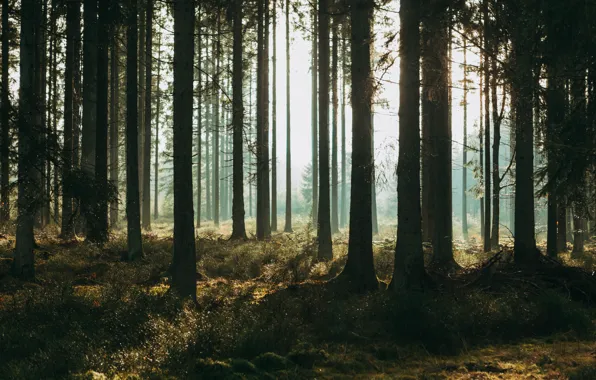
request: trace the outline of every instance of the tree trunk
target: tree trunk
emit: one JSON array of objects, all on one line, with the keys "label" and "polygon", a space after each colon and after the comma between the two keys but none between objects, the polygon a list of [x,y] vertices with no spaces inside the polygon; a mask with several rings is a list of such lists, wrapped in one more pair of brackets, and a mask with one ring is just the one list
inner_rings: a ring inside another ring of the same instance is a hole
[{"label": "tree trunk", "polygon": [[[422,85],[421,108],[422,112],[421,119],[422,141],[421,151],[422,157],[421,162],[422,166],[421,170],[422,174],[422,191],[421,200],[423,241],[428,242],[432,241],[434,234],[434,213],[435,209],[434,205],[432,184],[433,160],[434,149],[433,142],[431,135],[431,115],[432,109],[431,94],[434,90],[434,86],[433,77],[434,73],[431,66],[430,58],[431,50],[422,44],[421,56],[422,62]],[[430,32],[426,26],[422,24],[422,31],[421,35],[422,41],[428,40]]]},{"label": "tree trunk", "polygon": [[[58,88],[57,84],[58,80],[57,57],[58,43],[56,19],[57,17],[57,9],[56,4],[53,0],[52,4],[51,21],[52,51],[51,68],[51,84],[52,88],[51,92],[52,106],[52,142],[54,149],[59,150],[58,133]],[[54,196],[53,200],[54,220],[57,225],[60,212],[59,210],[60,206],[59,199],[60,189],[59,164],[54,161],[53,168],[53,188]],[[72,92],[72,79],[70,82],[71,90]],[[3,210],[0,207],[0,216]]]},{"label": "tree trunk", "polygon": [[[212,220],[212,201],[211,166],[210,135],[210,132],[214,125],[212,121],[211,109],[212,97],[212,91],[206,91],[205,98],[206,117],[205,134],[205,155],[206,161],[205,165],[206,203],[206,220]],[[208,37],[206,37],[205,45],[206,47],[206,57],[213,57],[214,49],[212,48],[210,54],[209,49]],[[210,59],[206,59],[206,73],[212,74],[213,64],[210,64]],[[207,76],[212,78],[212,75]],[[208,88],[208,83],[205,84]]]},{"label": "tree trunk", "polygon": [[461,216],[462,220],[462,232],[464,241],[468,241],[467,200],[467,168],[468,160],[467,155],[468,147],[467,149],[468,142],[467,137],[467,126],[468,84],[467,52],[467,36],[463,36],[463,69],[464,73],[463,88],[463,153],[462,176],[462,212]]},{"label": "tree trunk", "polygon": [[[512,91],[515,95],[515,120],[516,140],[515,217],[515,227],[514,258],[517,264],[532,265],[538,260],[539,252],[536,247],[535,234],[534,203],[533,145],[532,103],[533,87],[527,84],[532,82],[532,45],[533,41],[527,38],[528,33],[536,29],[527,23],[528,17],[524,17],[524,22],[519,22],[514,28],[512,38],[512,60],[514,64],[512,68],[514,75],[512,83]],[[524,14],[530,12],[524,4],[520,4],[519,14]]]},{"label": "tree trunk", "polygon": [[[548,192],[547,199],[547,254],[551,257],[556,257],[560,251],[564,251],[566,247],[566,239],[565,234],[559,236],[557,232],[557,226],[561,230],[565,226],[564,207],[558,205],[558,199],[555,191],[557,183],[555,178],[558,165],[556,151],[554,144],[557,135],[563,126],[565,119],[565,91],[561,69],[560,54],[561,50],[564,46],[558,46],[559,38],[551,38],[547,40],[553,44],[550,47],[552,53],[546,58],[546,68],[548,80],[547,85],[547,95],[546,99],[547,103],[547,124],[545,145],[547,156],[547,164],[548,178],[551,188]],[[547,12],[546,17],[547,35],[553,36],[558,34],[558,29],[555,23],[551,12]],[[563,218],[558,220],[560,210],[563,210]]]},{"label": "tree trunk", "polygon": [[[371,27],[374,3],[372,0],[354,0],[350,11],[352,40],[352,111],[353,115],[352,128],[353,149],[352,156],[352,175],[350,224],[347,262],[342,274],[351,282],[355,290],[364,291],[377,289],[378,285],[373,262],[372,237],[372,189],[370,185],[372,178],[372,134],[371,117],[373,74],[371,68]],[[325,0],[320,2],[321,38],[320,52],[321,62],[321,96],[327,103],[321,103],[321,143],[326,146],[328,129],[325,124],[327,111],[323,106],[328,106],[328,73],[328,9]],[[321,233],[319,237],[319,258],[332,258],[330,230],[327,230],[329,257],[321,256]],[[328,151],[328,144],[326,153],[321,149],[321,172],[327,172],[326,166]],[[321,205],[326,204],[325,196],[330,191],[321,187]],[[328,172],[327,177],[321,177],[321,183],[329,179]],[[319,217],[324,216],[325,209],[321,208]],[[327,215],[329,210],[327,202]]]},{"label": "tree trunk", "polygon": [[331,66],[332,112],[332,117],[331,168],[331,228],[332,234],[339,233],[338,196],[338,145],[337,141],[338,135],[338,52],[338,44],[339,40],[338,33],[338,25],[339,21],[336,16],[331,20],[332,24],[331,30],[332,38],[332,62]]},{"label": "tree trunk", "polygon": [[425,57],[425,63],[429,72],[426,80],[426,84],[433,87],[427,89],[425,95],[429,110],[427,117],[430,129],[431,149],[431,173],[432,201],[434,212],[433,261],[438,267],[449,268],[455,266],[452,248],[452,164],[451,143],[452,137],[449,120],[448,59],[448,27],[449,21],[447,7],[434,5],[423,22],[426,30],[424,42],[426,50]]},{"label": "tree trunk", "polygon": [[[119,69],[120,71],[119,44],[118,40],[119,34],[116,26],[111,38],[111,77],[110,132],[110,181],[118,194],[119,188],[119,119],[120,103],[119,99],[120,95],[120,78]],[[118,224],[119,212],[118,200],[116,199],[110,203],[110,225],[113,229]]]},{"label": "tree trunk", "polygon": [[318,225],[318,204],[319,200],[318,195],[319,188],[318,181],[319,176],[318,169],[318,69],[319,65],[318,56],[318,31],[319,27],[318,20],[317,2],[313,2],[312,19],[312,50],[311,54],[312,96],[311,122],[312,126],[312,210],[313,224]]},{"label": "tree trunk", "polygon": [[484,140],[485,156],[484,161],[484,222],[484,237],[483,244],[484,252],[489,252],[491,249],[491,173],[490,137],[490,96],[489,87],[490,83],[489,60],[489,44],[490,28],[488,12],[488,0],[483,0],[483,13],[484,29],[483,42],[484,50],[483,54],[484,82],[484,107],[485,111],[484,115],[485,119]]},{"label": "tree trunk", "polygon": [[88,234],[89,241],[102,244],[108,240],[108,204],[106,191],[108,187],[107,167],[108,117],[108,57],[110,14],[109,4],[105,1],[101,1],[99,8],[97,52],[97,81],[96,108],[97,112],[96,119],[95,178],[96,190],[92,204],[87,215],[88,220],[91,224]]},{"label": "tree trunk", "polygon": [[213,77],[214,82],[213,109],[213,141],[213,202],[213,217],[215,226],[219,228],[220,218],[220,135],[220,102],[219,85],[220,79],[219,75],[220,71],[221,51],[221,15],[217,14],[217,35],[214,41],[214,55],[216,62],[215,73]]},{"label": "tree trunk", "polygon": [[202,126],[202,105],[203,98],[201,97],[202,93],[202,71],[203,67],[202,56],[202,12],[201,5],[199,2],[197,26],[196,24],[198,62],[197,79],[197,86],[195,91],[197,99],[197,136],[196,140],[197,146],[197,197],[196,227],[197,229],[201,227],[202,186]]},{"label": "tree trunk", "polygon": [[423,287],[425,274],[422,244],[421,219],[421,206],[418,200],[420,195],[420,146],[419,115],[420,49],[420,2],[416,0],[402,0],[400,12],[400,52],[401,56],[400,67],[399,140],[398,183],[398,236],[395,251],[395,261],[393,277],[390,286],[393,290],[418,289]]},{"label": "tree trunk", "polygon": [[141,211],[141,225],[143,228],[144,194],[144,137],[146,121],[145,120],[145,85],[146,80],[145,69],[147,64],[146,59],[146,15],[145,0],[140,0],[139,5],[139,16],[138,55],[139,65],[137,74],[139,79],[138,84],[138,120],[139,124],[138,129],[138,149],[139,177],[140,191]]},{"label": "tree trunk", "polygon": [[47,226],[50,221],[50,200],[51,196],[50,185],[50,158],[49,153],[50,133],[50,128],[48,128],[48,114],[49,108],[47,102],[47,30],[48,0],[42,0],[43,8],[42,19],[39,24],[40,42],[38,45],[40,76],[39,80],[40,92],[40,99],[38,104],[38,108],[41,119],[41,131],[43,162],[41,162],[41,176],[42,182],[41,186],[42,192],[42,201],[40,213],[41,219],[41,227]]},{"label": "tree trunk", "polygon": [[268,3],[259,0],[258,7],[257,56],[258,63],[257,72],[257,138],[256,145],[257,155],[256,159],[257,163],[257,189],[256,193],[257,197],[257,232],[256,230],[257,239],[261,240],[270,236],[269,190],[268,135],[268,69],[268,49],[267,45],[268,35]]},{"label": "tree trunk", "polygon": [[[96,97],[97,93],[97,60],[98,62],[97,41],[98,37],[97,30],[97,10],[98,0],[83,0],[84,12],[83,58],[83,109],[82,132],[81,157],[81,168],[89,179],[94,178],[96,149],[96,131],[97,101]],[[81,200],[81,216],[87,220],[87,228],[91,228],[92,221],[88,220],[87,214],[92,206],[86,197]]]},{"label": "tree trunk", "polygon": [[[501,123],[501,117],[499,114],[497,95],[497,80],[496,76],[497,71],[496,58],[498,55],[498,48],[494,39],[491,39],[491,49],[493,56],[491,59],[491,71],[493,74],[491,77],[491,96],[492,104],[493,126],[493,143],[492,162],[493,166],[492,177],[493,190],[492,199],[492,220],[491,243],[491,249],[499,249],[500,204],[500,190],[501,188],[499,166],[500,143],[501,137],[500,129]],[[505,95],[503,95],[503,102],[505,102]]]},{"label": "tree trunk", "polygon": [[373,159],[372,168],[372,175],[371,184],[372,200],[371,204],[372,212],[372,227],[373,235],[377,235],[379,231],[378,223],[377,210],[376,178],[375,155],[375,144],[374,140],[375,128],[374,107],[371,107],[371,141],[372,161]]},{"label": "tree trunk", "polygon": [[288,233],[292,233],[292,181],[291,177],[292,173],[291,162],[291,110],[290,103],[291,105],[290,86],[291,82],[290,71],[291,60],[290,59],[290,0],[286,0],[285,4],[286,28],[286,111],[286,182],[286,193],[285,216],[285,223],[284,232]]},{"label": "tree trunk", "polygon": [[138,70],[137,43],[138,45],[137,30],[137,4],[138,0],[132,0],[130,4],[127,31],[127,85],[126,92],[127,100],[126,117],[127,121],[126,130],[126,174],[127,179],[126,194],[127,236],[128,244],[128,253],[127,260],[133,260],[143,256],[140,220],[140,208],[138,150],[138,110],[137,106],[138,94],[138,80],[137,76]]},{"label": "tree trunk", "polygon": [[242,22],[243,16],[242,12],[243,0],[234,0],[233,27],[233,137],[233,194],[232,217],[233,221],[232,232],[232,238],[239,239],[246,239],[245,218],[244,200],[243,145],[244,112],[243,95],[243,37]]},{"label": "tree trunk", "polygon": [[0,149],[0,222],[7,222],[10,218],[10,201],[9,197],[10,193],[9,184],[10,169],[9,162],[9,150],[11,143],[9,138],[10,134],[9,115],[10,106],[9,93],[10,90],[8,85],[9,81],[9,53],[10,43],[8,30],[9,28],[9,14],[10,12],[8,0],[2,0],[2,73],[1,102],[1,118]]},{"label": "tree trunk", "polygon": [[74,236],[74,225],[73,202],[71,195],[71,172],[73,168],[73,113],[77,111],[74,108],[74,89],[73,76],[75,68],[75,39],[78,38],[80,30],[80,8],[76,2],[70,2],[67,4],[66,25],[66,52],[64,78],[65,83],[64,94],[64,113],[63,136],[62,165],[62,206],[61,237],[66,240],[71,240]]},{"label": "tree trunk", "polygon": [[277,1],[273,1],[272,42],[273,46],[272,57],[272,123],[272,129],[271,174],[271,230],[276,232],[278,230],[277,223],[277,79],[277,69],[276,65],[277,57],[277,43],[276,32],[277,26],[276,22],[277,16],[277,11],[276,7]]},{"label": "tree trunk", "polygon": [[143,180],[142,226],[144,230],[151,230],[151,193],[150,189],[151,171],[151,145],[152,91],[152,66],[153,60],[152,56],[153,22],[153,0],[146,0],[146,18],[145,67],[140,69],[145,69],[146,73],[145,78],[144,120],[143,124],[144,134],[142,176]]},{"label": "tree trunk", "polygon": [[319,31],[320,35],[318,49],[319,47],[319,87],[320,91],[319,96],[319,110],[320,114],[319,121],[319,161],[319,193],[318,216],[318,258],[321,260],[331,260],[333,257],[331,234],[332,236],[330,211],[329,160],[329,78],[329,11],[328,0],[320,0],[318,12],[319,22]]},{"label": "tree trunk", "polygon": [[[479,75],[480,77],[480,84],[478,92],[479,94],[479,104],[480,108],[479,121],[479,136],[478,134],[479,142],[479,182],[481,186],[485,186],[484,181],[484,176],[483,172],[484,168],[483,164],[484,160],[484,144],[483,140],[484,134],[484,122],[483,113],[484,109],[483,102],[483,75]],[[481,192],[481,196],[479,200],[480,216],[480,228],[481,238],[484,243],[485,236],[485,220],[484,197]]]},{"label": "tree trunk", "polygon": [[193,0],[175,0],[174,5],[174,108],[173,112],[174,122],[174,246],[173,260],[171,268],[172,274],[172,286],[181,296],[189,296],[196,301],[196,254],[194,230],[193,192],[192,181],[188,181],[192,176],[193,93],[194,53],[194,23],[195,19],[194,4]]},{"label": "tree trunk", "polygon": [[161,53],[162,47],[161,43],[162,33],[160,31],[158,41],[158,52],[157,67],[156,90],[156,111],[155,124],[156,128],[155,137],[155,149],[154,184],[154,220],[158,219],[159,215],[159,209],[158,205],[159,199],[159,128],[161,112],[161,93],[160,89],[161,77]]},{"label": "tree trunk", "polygon": [[16,236],[16,244],[12,266],[13,275],[26,280],[33,280],[35,276],[34,257],[34,222],[37,209],[39,182],[39,173],[37,166],[41,160],[36,145],[36,138],[41,132],[35,130],[36,108],[38,95],[35,83],[35,62],[36,46],[35,42],[36,24],[40,5],[39,0],[21,0],[20,61],[20,91],[18,141],[18,214]]}]

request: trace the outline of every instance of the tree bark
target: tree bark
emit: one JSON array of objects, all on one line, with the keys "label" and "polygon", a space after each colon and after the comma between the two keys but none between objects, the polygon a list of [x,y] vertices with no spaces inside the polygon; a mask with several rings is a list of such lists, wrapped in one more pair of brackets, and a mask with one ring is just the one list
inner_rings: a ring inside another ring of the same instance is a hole
[{"label": "tree bark", "polygon": [[[83,109],[82,132],[81,155],[81,168],[88,178],[94,178],[95,166],[96,147],[97,99],[97,58],[98,60],[97,43],[98,36],[97,29],[97,12],[98,0],[83,0],[84,12],[83,56]],[[87,228],[92,228],[86,215],[92,206],[87,199],[81,199],[81,216],[87,220]]]},{"label": "tree bark", "polygon": [[339,232],[338,187],[338,146],[337,142],[338,134],[338,51],[338,21],[337,16],[331,20],[332,24],[331,30],[332,36],[332,62],[331,67],[332,109],[332,127],[331,180],[331,228],[332,234]]},{"label": "tree bark", "polygon": [[197,229],[201,227],[202,185],[202,131],[203,127],[202,120],[202,110],[203,106],[202,89],[202,71],[203,67],[202,56],[202,8],[199,2],[197,26],[196,26],[198,63],[197,78],[197,86],[195,91],[197,99],[197,136],[196,140],[197,146],[197,198],[196,227]]},{"label": "tree bark", "polygon": [[318,56],[318,32],[319,28],[318,19],[317,2],[313,2],[312,19],[312,50],[311,54],[312,58],[311,63],[312,87],[312,104],[311,113],[312,135],[312,218],[313,224],[318,225],[318,204],[319,200],[318,195],[319,188],[318,179],[319,177],[318,160],[318,69],[319,65]]},{"label": "tree bark", "polygon": [[272,127],[271,174],[271,230],[275,232],[278,230],[277,221],[277,78],[277,69],[276,65],[277,57],[277,41],[276,34],[277,26],[276,22],[277,18],[277,9],[276,7],[277,1],[273,1],[272,34],[272,42],[273,46],[272,53],[272,123]]},{"label": "tree bark", "polygon": [[400,67],[399,140],[398,183],[398,236],[395,251],[395,260],[393,277],[390,286],[393,290],[418,289],[423,288],[425,275],[422,245],[421,216],[421,206],[418,200],[420,195],[420,150],[419,109],[420,95],[419,91],[420,73],[420,0],[402,0],[400,12],[400,54],[401,58]]},{"label": "tree bark", "polygon": [[288,233],[292,233],[292,181],[291,177],[292,173],[291,162],[291,105],[290,86],[291,82],[290,69],[291,62],[290,57],[290,0],[286,0],[285,4],[286,28],[286,80],[286,150],[286,193],[285,216],[285,223],[284,232]]},{"label": "tree bark", "polygon": [[8,0],[2,0],[2,73],[1,102],[1,119],[0,150],[0,222],[8,222],[10,218],[10,196],[9,181],[10,172],[9,159],[10,137],[9,113],[10,107],[9,92],[10,90],[8,85],[9,77],[9,54],[10,42],[8,30],[9,28],[9,17],[10,9]]},{"label": "tree bark", "polygon": [[154,184],[154,220],[159,219],[159,209],[158,205],[159,199],[159,128],[161,112],[161,92],[160,88],[161,78],[161,53],[162,47],[161,42],[162,34],[160,31],[158,41],[158,52],[157,67],[156,90],[156,109],[155,124],[156,128],[155,137],[155,149]]},{"label": "tree bark", "polygon": [[194,27],[195,18],[194,1],[190,0],[175,0],[174,5],[174,120],[174,247],[172,266],[172,286],[181,296],[189,296],[196,301],[196,254],[194,228],[193,194],[192,181],[188,181],[192,176],[193,93]]},{"label": "tree bark", "polygon": [[108,203],[107,199],[108,177],[107,175],[108,141],[108,55],[109,39],[110,11],[108,2],[102,1],[99,5],[97,52],[97,67],[96,122],[95,173],[95,183],[97,187],[93,201],[87,215],[88,220],[91,224],[88,234],[89,241],[102,244],[108,241]]},{"label": "tree bark", "polygon": [[232,239],[246,239],[244,199],[243,146],[244,110],[243,97],[243,37],[242,22],[243,16],[242,12],[243,0],[234,0],[233,27],[233,137],[233,194],[232,217],[233,221],[232,232]]},{"label": "tree bark", "polygon": [[220,100],[219,85],[220,79],[219,75],[220,71],[221,51],[221,17],[218,13],[217,20],[217,35],[214,41],[214,56],[216,60],[215,71],[213,78],[214,83],[213,114],[213,141],[213,218],[215,226],[219,228],[220,220],[220,137]]},{"label": "tree bark", "polygon": [[137,106],[138,94],[138,80],[137,76],[138,70],[138,58],[137,46],[138,42],[137,33],[137,4],[138,0],[132,0],[130,3],[127,31],[127,100],[126,117],[127,121],[126,130],[126,170],[127,174],[126,203],[127,227],[128,253],[127,260],[135,260],[143,255],[140,220],[140,208],[138,150],[138,110]]},{"label": "tree bark", "polygon": [[145,66],[144,68],[146,73],[145,77],[144,108],[144,120],[143,124],[144,134],[142,176],[143,180],[142,226],[144,230],[151,230],[151,192],[150,188],[151,174],[151,131],[152,109],[152,66],[153,60],[152,56],[153,24],[153,0],[146,0],[146,19]]},{"label": "tree bark", "polygon": [[73,202],[71,194],[71,187],[69,183],[71,180],[71,172],[73,168],[73,123],[74,101],[75,39],[78,38],[80,30],[80,8],[77,3],[73,2],[67,3],[66,26],[66,50],[64,80],[65,84],[64,93],[64,113],[63,136],[62,163],[62,206],[61,237],[66,240],[71,240],[74,236],[74,225]]},{"label": "tree bark", "polygon": [[491,248],[491,168],[490,141],[490,86],[489,88],[491,75],[489,71],[490,67],[489,54],[489,42],[490,28],[488,12],[488,0],[483,0],[483,17],[484,27],[483,42],[484,50],[483,54],[484,82],[484,107],[485,111],[484,115],[485,119],[484,140],[485,157],[484,160],[484,221],[484,235],[483,246],[484,252],[489,252]]},{"label": "tree bark", "polygon": [[[353,0],[350,11],[352,48],[352,136],[353,142],[350,223],[347,263],[342,273],[351,283],[355,290],[362,291],[374,290],[379,287],[374,268],[372,244],[372,189],[370,185],[372,178],[372,136],[371,115],[373,80],[371,65],[371,27],[374,3],[372,0]],[[328,106],[328,68],[328,44],[327,7],[326,0],[320,1],[321,38],[320,50],[321,64],[321,97],[327,104],[321,103],[321,143],[325,146],[327,127],[324,123],[327,119],[324,105]],[[321,178],[321,183],[330,178],[324,164],[329,160],[323,155],[328,153],[328,144],[326,153],[321,149],[321,172],[327,172],[327,178]],[[321,187],[321,205],[326,204],[325,196],[330,191]],[[328,258],[332,258],[330,229],[327,231],[329,254]],[[319,258],[325,258],[321,253],[321,248],[319,248]],[[323,216],[324,209],[320,209],[319,216]],[[327,202],[327,215],[329,210]],[[321,234],[319,244],[321,246]]]},{"label": "tree bark", "polygon": [[40,142],[35,138],[41,133],[35,127],[37,98],[39,94],[35,85],[36,24],[40,5],[39,0],[21,0],[20,61],[20,84],[18,144],[18,214],[16,236],[16,244],[12,266],[13,276],[28,280],[35,279],[34,254],[34,224],[38,201],[39,177],[38,165],[41,161],[36,144]]},{"label": "tree bark", "polygon": [[[120,92],[120,61],[118,37],[119,35],[117,27],[111,36],[111,77],[110,132],[110,181],[118,194],[119,188],[119,130]],[[118,199],[111,201],[110,208],[110,226],[113,228],[118,225],[119,213]]]},{"label": "tree bark", "polygon": [[320,0],[318,12],[320,37],[318,46],[319,50],[319,110],[320,114],[319,121],[319,190],[318,219],[318,258],[321,260],[331,260],[333,257],[331,231],[330,199],[329,150],[329,73],[329,9],[328,0]]},{"label": "tree bark", "polygon": [[468,241],[467,200],[467,166],[468,162],[467,153],[468,149],[467,148],[468,142],[467,137],[467,122],[468,90],[468,79],[467,56],[467,36],[464,36],[463,41],[463,69],[464,73],[463,88],[463,147],[462,184],[462,212],[461,216],[462,220],[462,232],[464,241]]},{"label": "tree bark", "polygon": [[528,6],[522,3],[518,8],[519,18],[513,31],[512,38],[512,58],[514,63],[512,69],[514,76],[512,83],[512,90],[515,100],[516,160],[515,197],[515,226],[514,259],[517,264],[532,265],[538,260],[539,252],[536,247],[535,234],[533,164],[533,141],[532,102],[533,88],[528,84],[532,82],[532,54],[533,50],[532,41],[527,38],[528,33],[536,29],[531,25]]},{"label": "tree bark", "polygon": [[423,41],[426,50],[424,63],[427,67],[427,77],[425,81],[428,87],[425,92],[426,101],[429,110],[427,116],[430,130],[431,152],[431,163],[430,172],[432,192],[431,197],[434,210],[433,261],[435,265],[448,269],[456,265],[453,258],[452,243],[452,164],[451,144],[452,136],[450,126],[449,115],[448,64],[448,29],[449,21],[447,8],[442,5],[433,5],[423,22],[426,32]]}]

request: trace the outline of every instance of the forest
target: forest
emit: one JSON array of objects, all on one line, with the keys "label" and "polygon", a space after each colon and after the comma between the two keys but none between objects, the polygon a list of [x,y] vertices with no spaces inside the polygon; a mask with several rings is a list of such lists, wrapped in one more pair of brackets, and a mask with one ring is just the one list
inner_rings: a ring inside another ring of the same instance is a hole
[{"label": "forest", "polygon": [[84,0],[1,0],[0,123],[0,379],[596,379],[596,0]]}]

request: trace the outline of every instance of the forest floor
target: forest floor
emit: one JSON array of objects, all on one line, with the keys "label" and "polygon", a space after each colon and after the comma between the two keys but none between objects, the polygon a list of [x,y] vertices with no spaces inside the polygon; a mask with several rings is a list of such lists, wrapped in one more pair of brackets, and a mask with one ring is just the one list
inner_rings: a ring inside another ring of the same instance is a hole
[{"label": "forest floor", "polygon": [[[508,279],[466,286],[456,281],[424,293],[398,295],[385,291],[355,296],[334,283],[326,283],[341,271],[346,260],[347,234],[338,234],[334,239],[335,259],[329,263],[315,262],[315,231],[308,225],[302,225],[295,234],[275,234],[269,242],[230,242],[227,223],[218,231],[208,227],[198,230],[197,250],[200,258],[197,286],[198,306],[178,300],[169,291],[167,270],[171,259],[171,224],[161,223],[144,235],[144,259],[129,264],[119,260],[126,247],[125,235],[118,233],[101,249],[81,241],[62,242],[51,227],[37,234],[36,282],[22,282],[9,276],[14,237],[8,228],[0,237],[0,379],[206,378],[211,379],[307,378],[484,379],[596,379],[596,309],[590,297],[582,297],[570,281],[558,287],[540,277],[522,277],[508,272],[499,277]],[[394,228],[386,225],[375,242],[375,265],[379,280],[386,284],[393,270]],[[456,260],[464,269],[453,275],[465,278],[494,254],[483,254],[473,242],[468,245],[456,241]],[[596,269],[596,245],[586,244],[586,253],[572,259],[565,253],[560,259],[569,266],[582,268],[587,275]]]}]

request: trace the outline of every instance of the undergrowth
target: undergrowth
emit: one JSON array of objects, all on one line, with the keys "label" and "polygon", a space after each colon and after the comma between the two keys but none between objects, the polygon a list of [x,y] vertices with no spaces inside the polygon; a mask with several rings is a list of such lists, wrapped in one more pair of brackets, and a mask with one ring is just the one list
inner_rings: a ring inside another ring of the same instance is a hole
[{"label": "undergrowth", "polygon": [[[7,379],[68,378],[92,378],[100,373],[107,376],[235,378],[310,378],[326,366],[345,374],[365,372],[371,370],[358,355],[372,355],[379,360],[401,360],[406,352],[425,352],[434,355],[456,355],[476,347],[517,342],[526,338],[541,337],[566,341],[591,340],[594,336],[594,310],[589,306],[573,301],[563,292],[553,289],[529,290],[523,287],[497,292],[479,288],[398,295],[386,291],[354,296],[327,280],[342,271],[347,247],[345,236],[339,234],[334,242],[335,260],[329,263],[316,262],[313,229],[306,228],[295,234],[278,234],[270,242],[231,242],[212,231],[202,231],[197,248],[200,261],[197,269],[204,276],[197,284],[198,306],[178,299],[169,293],[167,269],[171,258],[172,239],[165,234],[155,233],[144,235],[145,258],[135,263],[121,263],[120,256],[126,245],[124,237],[117,234],[103,249],[80,242],[62,243],[48,235],[36,252],[37,282],[24,284],[8,276],[11,242],[0,245],[0,374]],[[379,279],[388,282],[393,266],[393,240],[381,239],[375,243],[375,264]],[[349,358],[340,355],[336,347],[370,347],[367,354],[360,351]],[[586,378],[589,369],[576,370],[575,378]]]}]

